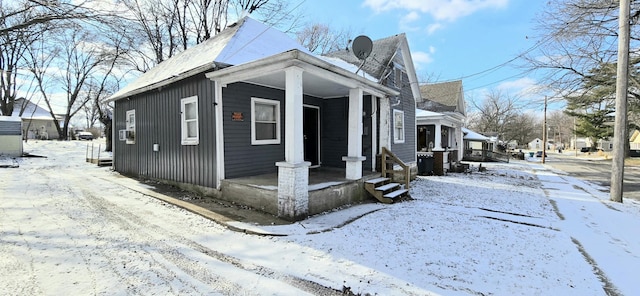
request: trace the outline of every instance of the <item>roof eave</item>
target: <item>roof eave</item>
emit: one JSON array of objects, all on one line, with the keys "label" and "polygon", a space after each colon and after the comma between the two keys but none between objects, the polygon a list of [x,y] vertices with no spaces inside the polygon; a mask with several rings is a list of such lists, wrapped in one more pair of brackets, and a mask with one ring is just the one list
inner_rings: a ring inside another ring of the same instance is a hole
[{"label": "roof eave", "polygon": [[167,79],[154,83],[147,86],[132,90],[128,92],[120,94],[117,93],[112,96],[107,98],[105,102],[111,102],[119,100],[139,94],[164,87],[165,86],[172,84],[178,81],[183,80],[201,73],[203,73],[216,68],[216,64],[215,62],[209,63],[181,73],[173,76]]},{"label": "roof eave", "polygon": [[325,71],[339,75],[332,77],[346,78],[349,80],[340,82],[351,88],[361,87],[365,89],[373,95],[380,97],[394,96],[398,96],[400,92],[391,88],[382,85],[339,67],[323,60],[319,58],[295,49],[255,61],[227,68],[205,74],[207,78],[218,81],[224,85],[225,84],[237,82],[271,73],[279,72],[288,67],[297,66],[307,71],[314,72]]}]

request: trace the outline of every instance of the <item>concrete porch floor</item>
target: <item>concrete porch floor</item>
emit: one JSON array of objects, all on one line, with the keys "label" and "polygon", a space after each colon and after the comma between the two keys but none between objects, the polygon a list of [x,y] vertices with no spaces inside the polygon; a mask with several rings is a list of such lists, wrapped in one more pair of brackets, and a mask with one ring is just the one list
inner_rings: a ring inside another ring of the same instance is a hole
[{"label": "concrete porch floor", "polygon": [[[345,169],[340,168],[318,167],[318,168],[309,168],[309,190],[311,191],[325,188],[330,186],[357,181],[358,180],[349,180],[345,178]],[[224,180],[226,181],[243,185],[249,185],[260,186],[261,188],[268,189],[277,190],[278,182],[278,176],[276,172],[271,174],[265,174],[261,175],[228,179]],[[381,176],[379,172],[364,171],[363,174],[363,179],[366,180]]]}]

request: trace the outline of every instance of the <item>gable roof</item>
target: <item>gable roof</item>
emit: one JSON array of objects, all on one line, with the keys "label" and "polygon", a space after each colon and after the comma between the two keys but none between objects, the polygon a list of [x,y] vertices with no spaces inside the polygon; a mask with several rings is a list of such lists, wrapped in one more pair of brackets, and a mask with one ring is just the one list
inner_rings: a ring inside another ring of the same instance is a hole
[{"label": "gable roof", "polygon": [[383,83],[385,78],[389,75],[393,68],[392,64],[394,60],[401,60],[408,76],[410,88],[415,101],[417,102],[422,100],[418,85],[418,81],[407,39],[405,34],[403,33],[372,41],[372,52],[366,60],[364,64],[348,49],[341,50],[329,53],[324,56],[328,57],[340,59],[358,67],[362,66],[361,68],[363,72],[376,78],[379,83]]},{"label": "gable roof", "polygon": [[216,68],[242,64],[293,49],[309,52],[304,47],[282,32],[250,18],[245,17],[208,40],[192,47],[162,62],[143,74],[111,96],[108,100],[113,101],[163,86]]},{"label": "gable roof", "polygon": [[[30,101],[23,98],[19,98],[14,101],[14,109],[11,116],[18,117],[25,119],[40,120],[49,120],[53,121],[53,117],[51,116],[50,112]],[[25,110],[21,113],[20,115],[21,110]]]},{"label": "gable roof", "polygon": [[463,127],[462,130],[463,134],[463,138],[464,140],[475,141],[489,141],[489,137],[487,137],[481,134],[471,130]]},{"label": "gable roof", "polygon": [[[374,40],[371,54],[366,60],[365,64],[362,66],[362,70],[368,74],[373,76],[380,80],[385,75],[385,71],[395,56],[395,55],[398,50],[403,39],[406,38],[404,34],[399,34],[392,36],[381,39]],[[347,48],[347,49],[337,51],[326,54],[326,56],[338,58],[351,64],[359,66],[362,62],[353,54],[351,50]]]},{"label": "gable roof", "polygon": [[465,114],[464,105],[464,98],[462,84],[462,80],[455,80],[457,81],[429,84],[424,84],[420,86],[420,91],[423,99],[428,100],[419,105],[421,106],[419,107],[438,112],[457,112]]}]

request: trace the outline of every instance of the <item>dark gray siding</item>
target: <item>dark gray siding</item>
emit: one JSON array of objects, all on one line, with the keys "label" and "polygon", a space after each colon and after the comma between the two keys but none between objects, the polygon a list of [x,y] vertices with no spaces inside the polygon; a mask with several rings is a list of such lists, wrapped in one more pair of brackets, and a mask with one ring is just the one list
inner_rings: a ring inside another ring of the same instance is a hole
[{"label": "dark gray siding", "polygon": [[[397,144],[393,142],[394,137],[393,124],[393,120],[390,120],[392,130],[391,137],[391,148],[392,152],[405,162],[412,162],[416,161],[416,143],[415,106],[415,99],[412,93],[408,77],[405,72],[403,76],[403,82],[400,89],[400,102],[397,106],[391,106],[390,115],[393,119],[393,109],[404,111],[404,119],[405,139],[404,143],[399,143]],[[393,105],[398,101],[393,99],[390,101]],[[395,75],[390,75],[389,79],[393,79]],[[389,84],[393,85],[394,81]]]},{"label": "dark gray siding", "polygon": [[[223,90],[225,145],[225,174],[227,178],[233,178],[268,173],[274,173],[278,170],[274,163],[284,160],[284,125],[281,125],[281,145],[260,145],[252,146],[250,131],[251,118],[250,109],[252,97],[281,101],[281,121],[284,122],[284,91],[243,83],[236,83],[230,85]],[[320,158],[322,166],[328,167],[345,168],[345,163],[341,158],[347,155],[347,129],[348,119],[347,114],[348,98],[323,99],[305,96],[304,104],[320,107]],[[245,121],[232,121],[231,116],[232,112],[243,112]],[[363,139],[365,145],[372,142],[370,131]],[[372,161],[367,157],[364,167],[370,170]],[[365,98],[365,110],[370,110],[370,98]],[[370,155],[370,145],[365,148]]]},{"label": "dark gray siding", "polygon": [[372,110],[371,103],[371,96],[364,96],[363,109],[364,113],[363,118],[362,149],[363,149],[362,156],[366,156],[366,160],[363,163],[363,171],[371,171],[372,165],[372,158],[371,154],[372,150],[372,120],[371,116]]},{"label": "dark gray siding", "polygon": [[[197,185],[214,188],[216,184],[216,166],[214,84],[202,74],[161,89],[148,92],[115,102],[115,125],[114,130],[116,134],[114,141],[115,148],[114,163],[115,170],[124,174],[145,178],[166,180]],[[181,144],[180,100],[192,96],[198,96],[198,106],[199,130],[200,136],[198,145],[186,146]],[[136,122],[136,144],[128,144],[117,139],[118,131],[124,129],[126,121],[125,117],[126,111],[135,108]],[[152,150],[154,144],[160,144],[158,153]]]},{"label": "dark gray siding", "polygon": [[21,135],[21,121],[10,121],[0,120],[0,135]]},{"label": "dark gray siding", "polygon": [[348,98],[337,98],[333,99],[327,99],[323,101],[321,115],[323,119],[321,124],[323,132],[321,138],[322,146],[321,157],[323,166],[342,168],[346,167],[345,162],[341,160],[343,156],[347,156],[348,140],[347,134],[348,130],[348,118],[347,114],[348,104]]},{"label": "dark gray siding", "polygon": [[[274,163],[284,160],[284,124],[281,124],[281,141],[279,145],[251,145],[251,97],[280,101],[280,123],[284,122],[284,91],[245,83],[233,83],[223,89],[223,100],[225,164],[225,178],[233,178],[270,173],[274,173],[278,170]],[[244,121],[232,121],[232,112],[241,112],[244,116]]]}]

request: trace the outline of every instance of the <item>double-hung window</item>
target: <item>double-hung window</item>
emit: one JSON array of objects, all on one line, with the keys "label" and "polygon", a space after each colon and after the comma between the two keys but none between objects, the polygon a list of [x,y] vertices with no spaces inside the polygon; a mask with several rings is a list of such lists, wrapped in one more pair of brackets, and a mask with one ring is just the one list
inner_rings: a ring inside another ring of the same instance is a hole
[{"label": "double-hung window", "polygon": [[135,109],[131,109],[133,110],[127,110],[126,113],[126,123],[125,136],[126,144],[135,144],[135,127],[136,123],[135,118]]},{"label": "double-hung window", "polygon": [[394,143],[404,143],[405,139],[404,120],[404,112],[400,110],[393,110],[393,117]]},{"label": "double-hung window", "polygon": [[198,112],[198,96],[192,96],[181,100],[181,145],[195,145],[199,144],[199,135]]},{"label": "double-hung window", "polygon": [[251,139],[252,145],[280,144],[280,103],[279,101],[256,98],[251,98]]}]

